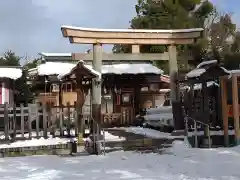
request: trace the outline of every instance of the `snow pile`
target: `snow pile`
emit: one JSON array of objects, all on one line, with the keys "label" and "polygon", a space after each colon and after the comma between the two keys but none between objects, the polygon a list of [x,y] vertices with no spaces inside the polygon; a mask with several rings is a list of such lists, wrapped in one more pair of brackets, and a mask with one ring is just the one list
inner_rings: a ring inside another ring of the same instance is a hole
[{"label": "snow pile", "polygon": [[161,132],[156,130],[146,128],[136,127],[128,127],[123,129],[126,130],[124,131],[131,133],[142,135],[147,137],[155,139],[162,138],[167,138],[172,137],[170,133]]},{"label": "snow pile", "polygon": [[[118,141],[122,141],[127,140],[123,137],[116,136],[106,131],[103,133],[103,131],[101,131],[101,135],[103,136],[104,135],[104,138],[106,142],[115,141],[115,142]],[[84,141],[89,141],[89,137],[87,138],[83,138]]]},{"label": "snow pile", "polygon": [[181,156],[186,154],[190,154],[191,151],[195,151],[196,150],[192,148],[187,139],[183,140],[185,141],[177,141],[177,140],[173,142],[171,148],[166,149],[166,151],[175,155]]},{"label": "snow pile", "polygon": [[[122,141],[127,140],[123,137],[121,137],[115,136],[110,133],[106,131],[105,131],[104,135],[105,133],[105,141]],[[103,135],[103,132],[100,133]]]},{"label": "snow pile", "polygon": [[67,138],[59,138],[55,137],[57,138],[53,138],[43,139],[45,138],[36,139],[34,138],[30,140],[18,141],[8,144],[0,144],[0,149],[7,148],[11,148],[26,147],[30,147],[43,146],[56,145],[61,144],[65,144],[69,142],[71,140]]}]

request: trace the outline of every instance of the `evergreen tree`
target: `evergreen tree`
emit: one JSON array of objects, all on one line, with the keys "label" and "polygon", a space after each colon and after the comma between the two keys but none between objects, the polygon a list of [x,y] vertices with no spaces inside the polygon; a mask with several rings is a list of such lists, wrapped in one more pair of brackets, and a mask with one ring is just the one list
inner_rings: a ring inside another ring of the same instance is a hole
[{"label": "evergreen tree", "polygon": [[[209,1],[193,0],[138,0],[138,1],[135,7],[136,12],[136,16],[130,21],[130,27],[134,29],[178,29],[195,28],[204,27],[204,22],[211,14],[214,9],[213,5]],[[140,51],[143,53],[161,53],[166,51],[166,46],[158,45],[145,45],[140,47]],[[115,45],[113,48],[113,52],[116,53],[122,52],[127,53],[131,52],[131,46],[127,45]],[[191,46],[178,46],[178,51],[183,51],[190,48],[195,49],[199,49],[197,52],[202,49],[203,43],[195,47]],[[166,71],[166,62],[160,61],[156,61],[155,64]]]}]

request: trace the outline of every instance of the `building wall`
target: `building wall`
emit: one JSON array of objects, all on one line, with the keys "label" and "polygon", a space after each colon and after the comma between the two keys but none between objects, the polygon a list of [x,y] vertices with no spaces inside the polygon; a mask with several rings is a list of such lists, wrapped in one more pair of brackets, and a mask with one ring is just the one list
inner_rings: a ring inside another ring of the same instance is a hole
[{"label": "building wall", "polygon": [[14,103],[14,96],[13,91],[11,87],[11,80],[9,79],[5,79],[0,82],[1,83],[0,90],[0,103],[3,104],[5,103],[12,104]]}]

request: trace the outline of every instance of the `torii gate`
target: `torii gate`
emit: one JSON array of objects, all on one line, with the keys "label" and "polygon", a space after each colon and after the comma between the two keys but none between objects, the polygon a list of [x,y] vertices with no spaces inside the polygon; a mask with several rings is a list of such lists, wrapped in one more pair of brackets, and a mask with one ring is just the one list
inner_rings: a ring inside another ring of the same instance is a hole
[{"label": "torii gate", "polygon": [[[109,59],[111,55],[111,60],[119,60],[123,59],[134,60],[160,60],[156,56],[162,57],[162,54],[141,54],[140,51],[139,45],[168,45],[168,59],[169,61],[170,77],[171,97],[172,101],[177,100],[178,97],[176,88],[176,84],[175,79],[178,72],[177,59],[177,52],[176,45],[185,44],[191,44],[195,43],[197,39],[201,37],[203,30],[202,28],[190,29],[168,30],[154,30],[132,29],[103,29],[89,28],[66,26],[62,26],[61,29],[63,36],[69,38],[70,43],[83,44],[93,44],[93,51],[92,55],[93,63],[93,69],[101,73],[101,69],[103,57]],[[93,83],[92,88],[92,117],[100,123],[99,119],[101,116],[101,86],[99,86],[100,80],[101,79],[97,79],[98,83]],[[132,44],[132,54],[114,54],[109,55],[103,54],[102,48],[102,44]],[[92,58],[87,55],[81,55],[73,54],[73,58],[77,59],[81,58],[82,60]]]}]

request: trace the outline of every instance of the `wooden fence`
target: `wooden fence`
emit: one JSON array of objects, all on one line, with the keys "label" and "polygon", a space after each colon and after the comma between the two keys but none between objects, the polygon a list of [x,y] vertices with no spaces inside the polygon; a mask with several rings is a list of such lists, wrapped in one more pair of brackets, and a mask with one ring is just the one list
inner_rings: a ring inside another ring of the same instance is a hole
[{"label": "wooden fence", "polygon": [[[27,106],[20,105],[19,107],[13,106],[6,104],[2,105],[4,106],[0,106],[0,140],[4,141],[12,139],[14,140],[21,139],[27,139],[45,137],[43,138],[48,138],[49,135],[56,136],[69,136],[76,132],[75,120],[77,117],[76,105],[72,105],[68,104],[67,106],[39,106],[36,104],[30,104],[26,107]],[[83,123],[89,122],[89,112],[85,111],[83,115]],[[85,109],[89,109],[88,107],[84,107]]]}]

